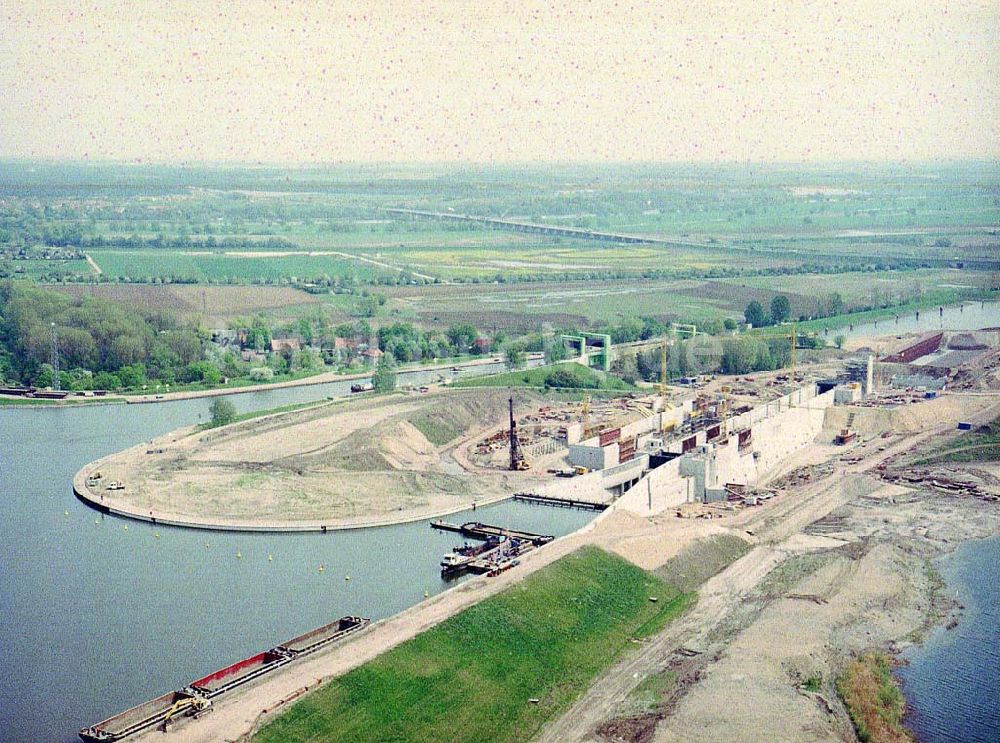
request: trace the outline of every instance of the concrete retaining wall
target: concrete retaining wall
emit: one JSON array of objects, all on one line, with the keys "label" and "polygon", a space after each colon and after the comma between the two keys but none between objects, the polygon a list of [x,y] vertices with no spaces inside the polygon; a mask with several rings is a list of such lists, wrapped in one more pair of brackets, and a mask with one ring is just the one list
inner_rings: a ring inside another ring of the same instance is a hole
[{"label": "concrete retaining wall", "polygon": [[[738,418],[744,419],[744,426],[752,420],[753,444],[740,453],[736,436],[732,434],[727,443],[714,448],[719,484],[740,483],[754,486],[791,454],[814,441],[823,429],[825,411],[833,405],[834,389],[818,396],[814,386],[793,394],[794,405],[789,407],[790,395],[754,409]],[[691,492],[690,478],[679,475],[683,457],[671,461],[650,472],[616,502],[615,507],[629,510],[641,515],[651,515],[679,505],[687,501]],[[731,433],[738,429],[730,423],[729,429]]]}]

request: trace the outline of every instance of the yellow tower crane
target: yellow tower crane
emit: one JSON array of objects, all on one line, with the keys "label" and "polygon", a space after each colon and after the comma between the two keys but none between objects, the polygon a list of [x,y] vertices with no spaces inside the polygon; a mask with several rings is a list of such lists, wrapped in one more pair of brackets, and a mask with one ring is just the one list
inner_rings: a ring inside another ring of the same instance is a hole
[{"label": "yellow tower crane", "polygon": [[661,371],[660,394],[666,401],[667,371],[667,350],[668,338],[665,333],[661,347]]}]

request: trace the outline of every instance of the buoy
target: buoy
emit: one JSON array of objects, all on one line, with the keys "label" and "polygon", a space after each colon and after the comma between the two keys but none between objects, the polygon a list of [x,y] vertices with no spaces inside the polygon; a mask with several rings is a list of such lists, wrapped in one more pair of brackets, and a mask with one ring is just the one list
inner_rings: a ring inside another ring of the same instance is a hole
[{"label": "buoy", "polygon": [[99,519],[95,519],[95,525],[99,525],[100,521]]},{"label": "buoy", "polygon": [[424,594],[424,598],[428,598],[429,596],[429,592],[425,590]]},{"label": "buoy", "polygon": [[154,533],[154,537],[157,539],[161,538],[160,537],[160,534],[158,533]]},{"label": "buoy", "polygon": [[268,561],[273,561],[273,557],[270,553],[268,556]]},{"label": "buoy", "polygon": [[351,579],[349,575],[347,576],[345,576],[345,581],[350,581]]},{"label": "buoy", "polygon": [[320,564],[319,568],[319,572],[324,572],[325,569],[323,564]]},{"label": "buoy", "polygon": [[128,525],[127,524],[123,526],[123,530],[126,531],[129,529]]},{"label": "buoy", "polygon": [[69,514],[68,510],[64,510],[64,516],[68,516]]},{"label": "buoy", "polygon": [[204,548],[209,548],[210,546],[210,545],[207,541],[204,546],[206,547]]},{"label": "buoy", "polygon": [[242,555],[240,551],[238,551],[236,555],[237,559],[242,559]]}]

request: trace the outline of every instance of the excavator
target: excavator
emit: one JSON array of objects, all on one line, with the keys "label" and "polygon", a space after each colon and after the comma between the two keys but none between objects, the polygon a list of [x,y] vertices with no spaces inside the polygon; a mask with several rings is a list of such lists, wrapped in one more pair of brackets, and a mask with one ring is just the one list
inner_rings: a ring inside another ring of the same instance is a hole
[{"label": "excavator", "polygon": [[170,724],[176,716],[183,714],[188,715],[195,715],[209,709],[213,705],[211,701],[200,696],[192,696],[177,700],[167,712],[163,719],[162,726],[164,732],[166,732]]}]

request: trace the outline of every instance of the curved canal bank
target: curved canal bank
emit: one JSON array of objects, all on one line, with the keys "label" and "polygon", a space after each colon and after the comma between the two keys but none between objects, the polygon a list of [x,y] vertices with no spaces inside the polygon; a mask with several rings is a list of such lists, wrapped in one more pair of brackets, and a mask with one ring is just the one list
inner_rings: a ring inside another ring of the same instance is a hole
[{"label": "curved canal bank", "polygon": [[[0,640],[11,670],[0,679],[0,740],[43,740],[70,743],[80,728],[274,644],[350,613],[386,619],[455,585],[440,579],[438,561],[462,538],[430,529],[426,520],[395,526],[328,533],[260,534],[198,531],[121,519],[96,512],[72,496],[70,484],[75,473],[86,463],[205,418],[210,400],[190,399],[149,406],[59,407],[22,413],[23,408],[0,408],[0,450],[5,454],[0,473],[0,535],[5,546],[6,566],[0,573]],[[540,533],[564,535],[592,520],[593,513],[504,502],[454,516],[456,521],[479,520]],[[241,394],[232,398],[240,412],[297,402],[322,386]]]},{"label": "curved canal bank", "polygon": [[95,493],[87,484],[88,473],[94,471],[96,464],[92,461],[79,470],[73,477],[73,493],[80,501],[100,513],[158,525],[212,531],[251,533],[292,533],[315,532],[322,533],[392,526],[426,521],[460,513],[470,512],[512,499],[512,494],[504,495],[447,509],[392,518],[346,521],[313,521],[254,524],[234,522],[228,523],[218,519],[199,519],[189,516],[159,513],[153,511],[145,512],[106,502],[99,492]]}]

